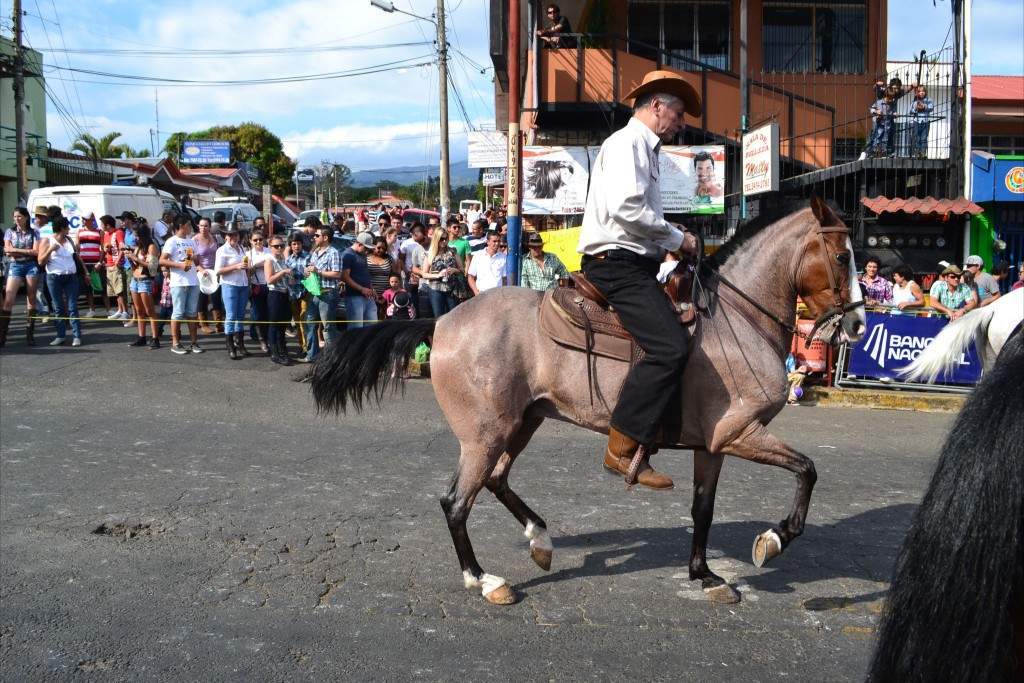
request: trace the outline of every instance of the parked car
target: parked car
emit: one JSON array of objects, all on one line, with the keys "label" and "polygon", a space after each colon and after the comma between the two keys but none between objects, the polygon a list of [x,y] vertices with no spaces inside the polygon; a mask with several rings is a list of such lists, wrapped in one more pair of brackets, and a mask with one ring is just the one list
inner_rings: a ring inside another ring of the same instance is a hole
[{"label": "parked car", "polygon": [[402,216],[402,221],[404,226],[408,226],[415,222],[420,222],[425,226],[429,224],[429,219],[433,217],[440,221],[440,214],[434,211],[415,208],[404,209]]},{"label": "parked car", "polygon": [[198,209],[200,216],[207,217],[212,221],[216,212],[222,210],[225,214],[227,224],[236,224],[241,231],[248,231],[252,229],[254,220],[261,215],[259,210],[251,204],[231,201],[233,202],[218,202],[204,206]]}]

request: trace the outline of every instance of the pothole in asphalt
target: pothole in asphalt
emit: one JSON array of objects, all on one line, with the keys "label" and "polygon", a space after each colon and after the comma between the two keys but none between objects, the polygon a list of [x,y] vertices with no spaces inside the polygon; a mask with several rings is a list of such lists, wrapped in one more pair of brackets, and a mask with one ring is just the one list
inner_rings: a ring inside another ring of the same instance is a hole
[{"label": "pothole in asphalt", "polygon": [[99,535],[103,535],[125,540],[145,536],[151,535],[153,531],[150,524],[129,525],[121,523],[104,523],[95,529],[93,533]]}]

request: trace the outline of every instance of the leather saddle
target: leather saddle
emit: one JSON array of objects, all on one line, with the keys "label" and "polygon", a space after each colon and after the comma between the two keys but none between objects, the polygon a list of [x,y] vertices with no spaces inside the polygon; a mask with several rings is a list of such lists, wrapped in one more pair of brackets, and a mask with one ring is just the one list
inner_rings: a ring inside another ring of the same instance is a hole
[{"label": "leather saddle", "polygon": [[[596,355],[634,363],[643,357],[643,352],[622,325],[618,315],[603,295],[580,272],[571,275],[575,287],[562,287],[546,292],[540,311],[540,327],[556,343]],[[695,318],[695,308],[692,302],[692,291],[694,279],[694,268],[690,262],[681,262],[662,288],[666,295],[666,303],[680,319],[680,323],[689,327]]]}]

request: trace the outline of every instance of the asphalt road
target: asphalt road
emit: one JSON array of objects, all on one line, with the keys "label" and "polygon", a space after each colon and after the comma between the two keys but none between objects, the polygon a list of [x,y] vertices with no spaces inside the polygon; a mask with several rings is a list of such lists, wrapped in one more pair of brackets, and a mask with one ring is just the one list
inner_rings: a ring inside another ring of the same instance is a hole
[{"label": "asphalt road", "polygon": [[470,519],[470,532],[484,570],[506,577],[521,597],[517,605],[498,608],[464,587],[438,500],[456,464],[457,446],[425,380],[408,381],[406,393],[360,415],[318,417],[299,368],[280,368],[261,357],[233,363],[214,339],[201,357],[125,348],[134,332],[104,323],[88,323],[83,348],[25,346],[18,335],[0,354],[0,678],[6,681],[75,680],[225,681],[434,680],[863,681],[893,560],[953,416],[940,414],[815,407],[788,407],[771,429],[815,460],[819,475],[805,535],[761,571],[749,559],[754,537],[787,514],[795,483],[789,474],[729,458],[723,470],[711,539],[712,568],[740,588],[741,604],[713,605],[686,576],[690,529],[689,452],[661,453],[656,462],[682,486],[670,492],[631,491],[600,468],[603,438],[569,425],[547,422],[517,464],[511,480],[518,493],[547,520],[556,550],[549,574],[533,564],[520,526],[484,491]]}]

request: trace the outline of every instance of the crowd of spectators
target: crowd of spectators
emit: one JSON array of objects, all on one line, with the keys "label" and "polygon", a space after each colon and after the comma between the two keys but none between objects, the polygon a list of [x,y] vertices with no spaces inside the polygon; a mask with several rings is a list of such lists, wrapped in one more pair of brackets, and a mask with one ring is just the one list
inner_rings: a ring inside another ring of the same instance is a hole
[{"label": "crowd of spectators", "polygon": [[[33,222],[24,208],[14,210],[13,227],[4,233],[5,255],[10,261],[0,320],[0,342],[6,343],[15,301],[25,286],[27,343],[34,346],[36,325],[54,323],[53,347],[63,345],[70,325],[73,346],[83,345],[82,321],[100,317],[137,329],[137,338],[127,346],[157,350],[169,343],[170,352],[181,355],[205,353],[203,336],[221,336],[228,355],[236,361],[259,353],[277,364],[308,363],[336,336],[339,326],[357,327],[388,318],[419,318],[440,316],[489,288],[507,286],[507,226],[503,213],[492,208],[468,225],[455,215],[442,227],[438,216],[430,214],[427,223],[403,221],[402,207],[377,209],[329,217],[329,225],[314,216],[287,234],[268,234],[263,218],[255,220],[252,231],[243,231],[217,213],[194,224],[188,215],[169,212],[153,225],[132,213],[81,217],[81,228],[73,235],[59,207],[37,210]],[[523,286],[545,291],[568,279],[568,272],[557,256],[543,251],[543,239],[534,232],[526,241],[528,253],[523,255]],[[79,293],[84,293],[87,310],[79,314]],[[299,348],[288,351],[289,339]],[[45,270],[45,287],[39,287]]]}]

